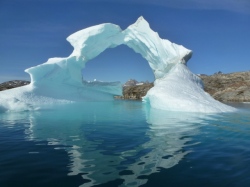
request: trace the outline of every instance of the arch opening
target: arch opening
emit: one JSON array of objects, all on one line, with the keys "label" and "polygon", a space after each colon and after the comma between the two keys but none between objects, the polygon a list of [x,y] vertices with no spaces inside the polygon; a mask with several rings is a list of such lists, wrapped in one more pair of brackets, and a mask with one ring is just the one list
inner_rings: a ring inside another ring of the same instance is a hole
[{"label": "arch opening", "polygon": [[122,44],[114,48],[109,48],[104,51],[99,55],[86,63],[85,68],[82,69],[82,75],[84,81],[91,81],[96,80],[106,82],[111,82],[118,81],[123,84],[130,79],[134,79],[140,82],[152,82],[155,80],[154,75],[151,68],[149,67],[148,63],[140,54],[136,53],[131,49],[125,45]]}]

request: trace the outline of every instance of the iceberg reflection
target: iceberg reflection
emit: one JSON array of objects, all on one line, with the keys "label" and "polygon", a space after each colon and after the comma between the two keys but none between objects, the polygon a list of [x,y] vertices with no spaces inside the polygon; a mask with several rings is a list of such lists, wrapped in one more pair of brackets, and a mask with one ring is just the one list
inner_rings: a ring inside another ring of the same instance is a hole
[{"label": "iceberg reflection", "polygon": [[192,136],[196,135],[199,131],[199,127],[205,122],[203,120],[209,116],[199,113],[170,112],[162,110],[155,109],[145,106],[146,116],[146,120],[149,125],[149,129],[147,132],[147,136],[151,139],[140,146],[142,150],[146,150],[150,149],[151,151],[141,157],[133,164],[128,166],[128,169],[133,171],[134,175],[127,176],[125,179],[125,186],[129,184],[133,184],[136,186],[146,183],[146,180],[138,179],[138,176],[149,175],[158,172],[160,168],[170,168],[174,166],[186,155],[191,151],[183,149],[188,146],[200,143],[198,142],[192,142]]},{"label": "iceberg reflection", "polygon": [[59,145],[57,149],[65,149],[68,153],[70,159],[68,175],[76,175],[81,174],[84,179],[91,181],[81,185],[84,186],[91,186],[105,183],[119,179],[123,180],[122,186],[138,186],[146,183],[148,181],[143,177],[157,172],[161,168],[170,168],[176,165],[183,157],[189,153],[191,149],[186,147],[199,143],[192,141],[192,137],[198,133],[200,127],[204,124],[204,120],[208,115],[192,113],[168,112],[151,108],[138,102],[115,101],[103,103],[98,102],[94,103],[75,104],[57,107],[52,110],[30,112],[29,117],[30,125],[26,131],[27,138],[32,141],[41,140],[47,140],[49,145]]}]

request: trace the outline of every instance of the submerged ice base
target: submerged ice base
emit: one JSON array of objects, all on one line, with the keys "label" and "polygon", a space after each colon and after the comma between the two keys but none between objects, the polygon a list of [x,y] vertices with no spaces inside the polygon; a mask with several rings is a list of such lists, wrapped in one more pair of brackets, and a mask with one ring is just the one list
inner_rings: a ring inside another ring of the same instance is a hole
[{"label": "submerged ice base", "polygon": [[127,29],[123,30],[117,25],[107,23],[98,25],[81,30],[69,36],[67,39],[74,48],[73,52],[69,57],[61,58],[52,58],[43,64],[24,70],[31,75],[31,84],[26,86],[4,91],[0,93],[0,110],[18,110],[20,109],[33,110],[43,105],[58,103],[63,103],[84,101],[102,101],[113,100],[113,95],[122,95],[122,87],[120,83],[112,83],[90,84],[83,82],[81,71],[87,62],[97,56],[108,48],[112,48],[123,44],[133,49],[136,53],[140,53],[148,62],[154,74],[155,78],[154,86],[143,99],[154,108],[173,111],[204,112],[228,112],[236,110],[215,100],[208,94],[204,92],[201,79],[188,70],[186,63],[191,58],[192,52],[184,47],[170,42],[169,40],[161,39],[157,33],[152,31],[147,21],[140,17],[134,24],[130,25]]}]

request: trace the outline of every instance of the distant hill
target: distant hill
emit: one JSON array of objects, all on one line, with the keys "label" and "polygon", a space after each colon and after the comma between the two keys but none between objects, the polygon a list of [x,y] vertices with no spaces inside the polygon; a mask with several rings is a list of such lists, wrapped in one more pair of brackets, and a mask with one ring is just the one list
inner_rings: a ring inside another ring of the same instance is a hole
[{"label": "distant hill", "polygon": [[133,79],[129,79],[123,86],[123,87],[130,86],[135,86],[139,85],[148,84],[149,82],[148,81],[142,82],[144,81],[140,82],[136,81],[138,80]]},{"label": "distant hill", "polygon": [[15,80],[6,82],[0,84],[0,91],[1,91],[14,88],[30,84],[30,82],[28,81],[18,80]]}]

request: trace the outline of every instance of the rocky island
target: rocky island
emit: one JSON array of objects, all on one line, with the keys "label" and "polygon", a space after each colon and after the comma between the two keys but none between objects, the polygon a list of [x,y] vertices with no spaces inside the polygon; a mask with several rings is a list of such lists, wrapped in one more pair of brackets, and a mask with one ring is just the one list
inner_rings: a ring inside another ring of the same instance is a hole
[{"label": "rocky island", "polygon": [[147,82],[149,81],[143,82],[137,82],[136,80],[132,79],[128,80],[123,86],[123,96],[122,96],[118,98],[125,99],[131,99],[140,100],[147,94],[148,90],[154,86],[154,84],[152,83]]}]

